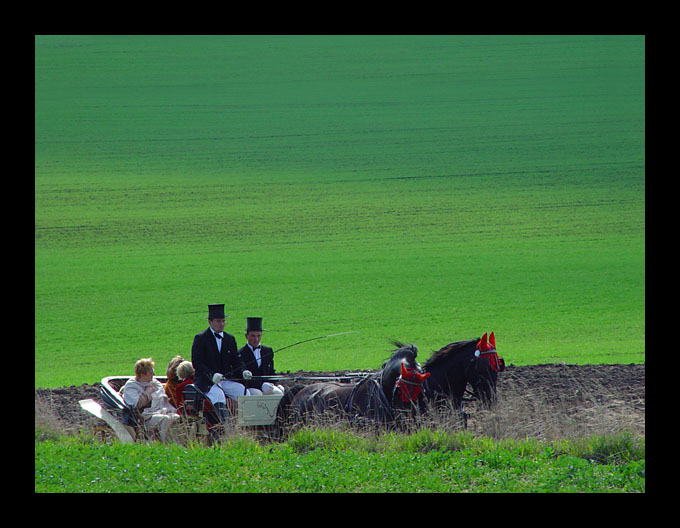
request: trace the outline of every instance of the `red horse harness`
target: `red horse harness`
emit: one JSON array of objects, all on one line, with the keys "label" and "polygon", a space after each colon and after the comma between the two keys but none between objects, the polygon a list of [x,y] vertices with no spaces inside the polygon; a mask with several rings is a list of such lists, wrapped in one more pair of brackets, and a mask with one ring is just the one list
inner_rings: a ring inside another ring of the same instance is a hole
[{"label": "red horse harness", "polygon": [[480,341],[477,343],[477,347],[475,351],[475,356],[480,357],[488,357],[490,366],[493,371],[498,372],[504,370],[505,364],[502,358],[499,357],[496,348],[494,332],[492,331],[487,341],[487,333],[485,332]]},{"label": "red horse harness", "polygon": [[409,368],[404,366],[404,363],[401,363],[401,374],[395,385],[395,390],[397,390],[402,402],[406,403],[416,401],[422,392],[424,382],[431,374],[427,372],[422,374],[415,368]]}]

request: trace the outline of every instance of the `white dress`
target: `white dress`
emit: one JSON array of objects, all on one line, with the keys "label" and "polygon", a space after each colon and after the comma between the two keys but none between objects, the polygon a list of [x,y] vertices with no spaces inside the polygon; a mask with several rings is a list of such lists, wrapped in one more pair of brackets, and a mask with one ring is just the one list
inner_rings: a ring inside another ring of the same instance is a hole
[{"label": "white dress", "polygon": [[125,403],[131,407],[135,408],[140,397],[150,387],[154,390],[151,393],[151,405],[143,409],[142,414],[146,428],[159,429],[161,441],[165,442],[169,426],[174,420],[179,419],[176,408],[169,402],[163,386],[158,380],[154,379],[150,382],[139,381],[133,378],[126,382],[121,391]]}]

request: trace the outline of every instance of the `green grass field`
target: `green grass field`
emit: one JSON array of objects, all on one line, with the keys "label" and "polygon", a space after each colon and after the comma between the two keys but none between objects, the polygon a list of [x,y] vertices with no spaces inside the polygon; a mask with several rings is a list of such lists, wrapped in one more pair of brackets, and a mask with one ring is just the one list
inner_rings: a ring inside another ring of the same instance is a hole
[{"label": "green grass field", "polygon": [[501,355],[510,363],[635,363],[645,361],[645,39],[640,36],[578,36],[344,36],[215,36],[37,36],[35,42],[35,386],[48,387],[95,382],[107,375],[131,373],[135,359],[152,355],[160,373],[175,353],[188,358],[193,335],[206,327],[207,303],[226,302],[229,330],[242,346],[246,316],[264,316],[265,343],[276,349],[309,338],[343,332],[350,333],[289,348],[276,356],[277,371],[376,368],[390,352],[389,338],[416,343],[422,360],[445,344],[494,330]]},{"label": "green grass field", "polygon": [[425,431],[407,436],[390,434],[366,439],[353,434],[330,431],[300,431],[288,443],[262,446],[252,439],[235,439],[217,448],[160,444],[104,445],[76,438],[36,441],[36,492],[67,493],[172,492],[304,493],[467,492],[645,492],[645,440],[625,436],[546,444],[529,440],[494,442],[464,434],[441,434]]}]

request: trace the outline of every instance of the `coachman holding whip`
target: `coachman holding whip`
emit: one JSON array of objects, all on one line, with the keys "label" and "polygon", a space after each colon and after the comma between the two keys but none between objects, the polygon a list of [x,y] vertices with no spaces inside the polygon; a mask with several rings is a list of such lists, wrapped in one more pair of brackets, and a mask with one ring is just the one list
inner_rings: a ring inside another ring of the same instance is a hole
[{"label": "coachman holding whip", "polygon": [[208,304],[209,312],[208,319],[210,327],[194,336],[191,352],[191,360],[195,370],[195,384],[207,397],[215,408],[220,419],[224,421],[227,415],[227,397],[232,400],[237,400],[238,396],[250,395],[250,391],[241,383],[226,378],[249,379],[253,376],[249,370],[245,369],[237,347],[235,337],[224,331],[226,320],[224,304]]},{"label": "coachman holding whip", "polygon": [[[247,342],[239,351],[244,368],[252,372],[255,377],[271,376],[275,374],[274,363],[274,352],[272,348],[262,345],[261,340],[263,332],[261,317],[247,317],[247,326],[245,330],[245,335]],[[256,395],[265,394],[283,394],[285,390],[283,386],[275,384],[271,382],[253,379],[246,382],[246,386],[251,393]]]}]

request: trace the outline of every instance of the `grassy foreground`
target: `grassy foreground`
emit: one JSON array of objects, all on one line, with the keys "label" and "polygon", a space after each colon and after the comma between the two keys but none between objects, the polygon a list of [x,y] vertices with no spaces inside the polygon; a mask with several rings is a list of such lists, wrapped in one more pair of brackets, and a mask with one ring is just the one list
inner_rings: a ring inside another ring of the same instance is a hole
[{"label": "grassy foreground", "polygon": [[634,440],[629,436],[549,443],[513,440],[496,442],[462,433],[441,433],[425,430],[408,436],[386,434],[372,439],[336,431],[301,431],[284,444],[262,446],[253,440],[241,437],[216,448],[173,445],[102,445],[74,437],[36,442],[35,492],[461,492],[645,492],[645,438]]},{"label": "grassy foreground", "polygon": [[644,36],[571,36],[275,37],[251,36],[36,36],[35,233],[35,386],[48,387],[95,382],[107,375],[129,373],[138,357],[153,356],[161,370],[176,353],[188,357],[193,335],[206,327],[206,303],[226,302],[229,330],[242,346],[246,316],[264,316],[265,343],[276,349],[310,337],[353,332],[287,349],[276,357],[278,371],[377,368],[389,352],[388,338],[416,343],[424,359],[445,344],[495,330],[500,352],[510,364],[644,362],[645,121]]}]

